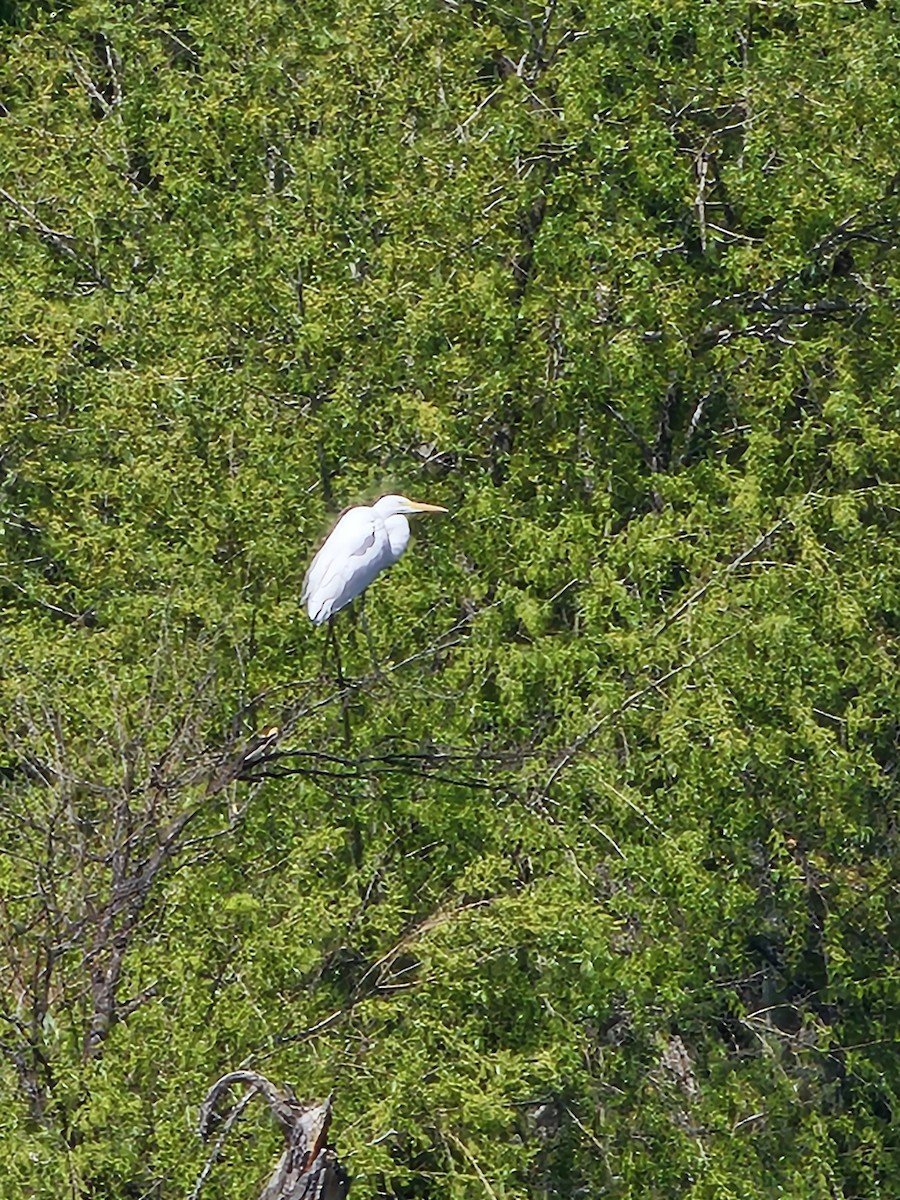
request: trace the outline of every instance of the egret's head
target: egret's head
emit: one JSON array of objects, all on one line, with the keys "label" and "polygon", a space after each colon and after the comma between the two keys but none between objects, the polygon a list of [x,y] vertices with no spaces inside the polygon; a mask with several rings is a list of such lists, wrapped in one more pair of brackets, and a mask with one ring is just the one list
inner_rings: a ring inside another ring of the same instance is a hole
[{"label": "egret's head", "polygon": [[449,511],[442,507],[412,500],[401,495],[391,494],[382,497],[371,507],[383,518],[395,515],[404,515],[408,516],[426,513],[443,513]]}]

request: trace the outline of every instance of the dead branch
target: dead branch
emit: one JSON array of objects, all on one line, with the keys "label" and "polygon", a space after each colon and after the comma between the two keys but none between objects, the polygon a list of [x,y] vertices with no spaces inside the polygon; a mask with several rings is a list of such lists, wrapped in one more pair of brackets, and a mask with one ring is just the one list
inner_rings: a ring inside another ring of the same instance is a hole
[{"label": "dead branch", "polygon": [[239,1070],[222,1076],[210,1089],[200,1109],[199,1134],[205,1141],[210,1135],[218,1103],[234,1084],[247,1084],[250,1090],[233,1107],[224,1121],[222,1131],[189,1199],[196,1200],[220,1152],[225,1139],[253,1097],[258,1094],[266,1103],[284,1133],[285,1147],[272,1175],[261,1193],[260,1200],[344,1200],[349,1191],[349,1179],[336,1154],[327,1142],[333,1107],[333,1093],[321,1105],[304,1105],[298,1102],[290,1086],[279,1091],[265,1076],[253,1071]]},{"label": "dead branch", "polygon": [[[228,1116],[224,1121],[220,1132],[212,1151],[202,1169],[188,1200],[198,1200],[201,1191],[215,1164],[218,1160],[228,1136],[243,1113],[256,1094],[256,1089],[251,1087],[233,1107]],[[201,1138],[207,1139],[202,1130],[202,1115],[201,1118]]]},{"label": "dead branch", "polygon": [[94,282],[102,286],[108,286],[108,280],[91,264],[83,260],[74,249],[73,243],[75,239],[73,235],[54,230],[44,223],[35,212],[4,189],[0,187],[0,199],[4,200],[22,216],[26,219],[32,231],[49,244],[59,253],[90,274]]}]

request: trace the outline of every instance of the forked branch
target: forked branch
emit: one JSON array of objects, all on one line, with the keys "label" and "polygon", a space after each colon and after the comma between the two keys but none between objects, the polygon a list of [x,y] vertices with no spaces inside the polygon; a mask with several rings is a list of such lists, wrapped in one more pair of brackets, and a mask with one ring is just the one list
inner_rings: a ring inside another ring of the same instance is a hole
[{"label": "forked branch", "polygon": [[199,1134],[205,1141],[210,1135],[219,1101],[234,1084],[248,1084],[250,1089],[232,1108],[224,1120],[222,1131],[189,1199],[196,1200],[220,1153],[225,1139],[254,1096],[259,1095],[264,1099],[285,1135],[285,1148],[259,1200],[344,1200],[349,1191],[349,1180],[334,1151],[326,1142],[332,1116],[333,1098],[330,1094],[321,1105],[306,1106],[298,1102],[291,1088],[278,1089],[264,1076],[254,1071],[240,1070],[222,1076],[210,1089],[200,1109]]}]

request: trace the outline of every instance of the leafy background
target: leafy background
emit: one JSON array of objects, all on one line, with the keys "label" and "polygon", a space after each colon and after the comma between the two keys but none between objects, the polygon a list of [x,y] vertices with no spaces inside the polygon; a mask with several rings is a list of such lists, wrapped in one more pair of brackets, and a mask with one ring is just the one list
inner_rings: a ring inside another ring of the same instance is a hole
[{"label": "leafy background", "polygon": [[[70,4],[3,0],[0,93],[2,664],[0,1135],[4,1196],[187,1197],[209,1153],[194,1134],[197,1107],[213,1079],[243,1062],[317,1100],[337,1088],[334,1135],[359,1197],[893,1197],[898,1193],[897,711],[898,559],[898,7],[893,1],[692,4],[671,0],[496,5],[485,0]],[[308,558],[339,508],[396,488],[447,507],[452,516],[420,523],[409,555],[371,589],[366,612],[381,669],[352,614],[337,622],[346,685],[297,601]],[[207,1197],[256,1195],[279,1147],[275,1128],[251,1108],[204,1188]]]}]

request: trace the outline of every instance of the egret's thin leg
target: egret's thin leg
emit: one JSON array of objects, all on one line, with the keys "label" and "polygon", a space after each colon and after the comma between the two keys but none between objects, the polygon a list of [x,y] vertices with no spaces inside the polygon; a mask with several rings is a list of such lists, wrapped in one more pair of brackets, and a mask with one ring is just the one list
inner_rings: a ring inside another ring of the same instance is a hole
[{"label": "egret's thin leg", "polygon": [[334,649],[334,634],[329,621],[329,632],[324,641],[322,649],[321,670],[323,675],[327,673],[328,662],[329,656],[336,657]]},{"label": "egret's thin leg", "polygon": [[339,687],[343,689],[347,685],[343,673],[340,655],[335,630],[333,617],[328,617],[329,640],[333,653],[336,670],[337,680]]},{"label": "egret's thin leg", "polygon": [[329,630],[329,638],[333,651],[338,685],[342,692],[341,701],[344,749],[349,749],[352,742],[349,709],[349,697],[345,678],[343,673],[340,655],[334,625],[334,620],[331,616],[328,620]]},{"label": "egret's thin leg", "polygon": [[380,676],[382,673],[375,649],[374,644],[365,614],[365,591],[359,596],[359,618],[367,640],[375,674]]}]

